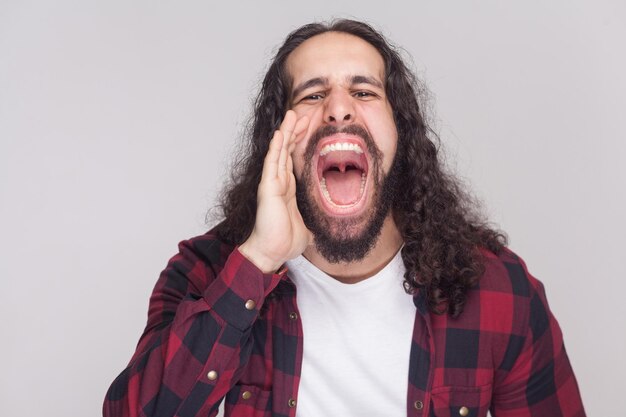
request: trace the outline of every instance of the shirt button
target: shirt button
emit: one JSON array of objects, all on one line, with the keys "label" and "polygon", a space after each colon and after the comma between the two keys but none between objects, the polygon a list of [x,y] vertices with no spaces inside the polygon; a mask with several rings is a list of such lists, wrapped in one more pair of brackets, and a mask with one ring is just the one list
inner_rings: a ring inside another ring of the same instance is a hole
[{"label": "shirt button", "polygon": [[252,395],[250,391],[245,391],[242,393],[242,397],[245,401],[246,400],[250,399]]},{"label": "shirt button", "polygon": [[296,406],[296,400],[292,398],[291,397],[288,401],[288,405],[291,409],[292,408]]},{"label": "shirt button", "polygon": [[289,314],[289,318],[292,320],[296,320],[298,317],[298,316],[296,312],[292,312]]},{"label": "shirt button", "polygon": [[464,406],[459,409],[459,414],[464,417],[468,415],[469,413],[469,409],[466,407]]},{"label": "shirt button", "polygon": [[207,377],[209,380],[213,381],[217,379],[218,375],[218,373],[214,370],[212,370],[208,372]]},{"label": "shirt button", "polygon": [[418,400],[419,401],[415,401],[414,406],[417,410],[422,410],[423,408],[423,402]]},{"label": "shirt button", "polygon": [[256,303],[252,300],[247,300],[245,303],[245,308],[248,310],[252,310],[256,307]]}]

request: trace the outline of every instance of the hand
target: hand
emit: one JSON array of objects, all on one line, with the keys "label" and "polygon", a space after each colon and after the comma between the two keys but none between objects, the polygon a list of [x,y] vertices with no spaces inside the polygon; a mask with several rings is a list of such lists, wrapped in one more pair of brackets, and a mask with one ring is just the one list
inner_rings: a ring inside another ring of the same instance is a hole
[{"label": "hand", "polygon": [[307,246],[313,242],[313,235],[306,227],[297,206],[295,193],[296,189],[295,178],[293,172],[293,162],[291,154],[297,142],[302,139],[309,125],[309,119],[305,116],[298,119],[294,110],[288,110],[280,127],[274,134],[271,140],[268,152],[265,158],[262,175],[257,194],[257,209],[255,225],[250,236],[239,248],[240,252],[251,261],[265,273],[274,272],[286,261],[294,258],[303,253]]}]

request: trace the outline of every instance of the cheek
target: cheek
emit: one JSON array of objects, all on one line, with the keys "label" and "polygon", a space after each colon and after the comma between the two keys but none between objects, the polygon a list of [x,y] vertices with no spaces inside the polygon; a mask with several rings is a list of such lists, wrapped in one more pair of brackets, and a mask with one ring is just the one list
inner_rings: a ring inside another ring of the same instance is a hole
[{"label": "cheek", "polygon": [[312,123],[319,120],[323,117],[323,109],[321,105],[306,105],[297,105],[291,108],[296,114],[298,119],[306,115]]},{"label": "cheek", "polygon": [[362,119],[366,122],[366,127],[383,155],[383,169],[386,173],[390,169],[392,161],[397,149],[397,130],[390,109],[378,109],[365,106],[361,106],[360,113],[363,117]]},{"label": "cheek", "polygon": [[321,120],[323,116],[323,111],[321,106],[297,106],[292,108],[296,113],[298,119],[306,115],[309,118],[310,122],[306,132],[304,138],[298,142],[292,154],[294,169],[294,174],[297,179],[301,179],[305,164],[304,155],[309,139],[313,133],[321,124]]}]

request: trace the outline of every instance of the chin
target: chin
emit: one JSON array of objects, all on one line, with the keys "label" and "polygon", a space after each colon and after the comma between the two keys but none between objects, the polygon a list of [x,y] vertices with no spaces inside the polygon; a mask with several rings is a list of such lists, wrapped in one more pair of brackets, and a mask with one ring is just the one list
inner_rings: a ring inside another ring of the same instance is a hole
[{"label": "chin", "polygon": [[375,245],[382,230],[383,223],[389,212],[390,203],[382,201],[380,192],[373,192],[369,194],[373,197],[364,200],[364,208],[350,215],[343,213],[338,215],[336,210],[328,210],[324,200],[319,198],[319,194],[315,189],[315,185],[309,180],[309,187],[303,184],[298,186],[296,195],[300,211],[306,225],[315,237],[315,247],[318,253],[331,263],[347,263],[359,261],[369,254],[371,250]]}]

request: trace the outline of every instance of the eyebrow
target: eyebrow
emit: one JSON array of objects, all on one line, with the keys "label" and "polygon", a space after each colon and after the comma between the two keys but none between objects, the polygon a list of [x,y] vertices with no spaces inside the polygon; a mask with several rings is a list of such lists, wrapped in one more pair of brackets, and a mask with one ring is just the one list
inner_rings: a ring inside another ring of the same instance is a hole
[{"label": "eyebrow", "polygon": [[298,85],[294,89],[292,93],[292,99],[296,97],[300,94],[305,90],[312,87],[320,86],[324,86],[328,85],[328,79],[324,77],[316,77],[303,82]]},{"label": "eyebrow", "polygon": [[350,82],[351,85],[358,84],[369,84],[382,89],[383,87],[382,83],[377,79],[373,77],[358,75],[356,75],[351,77]]},{"label": "eyebrow", "polygon": [[[312,87],[320,86],[324,86],[328,85],[328,79],[325,77],[317,77],[308,80],[301,83],[293,89],[292,99],[296,97],[300,94],[305,90]],[[361,75],[356,75],[349,77],[349,85],[362,84],[368,84],[382,89],[383,87],[382,83],[377,79],[373,77]]]}]

